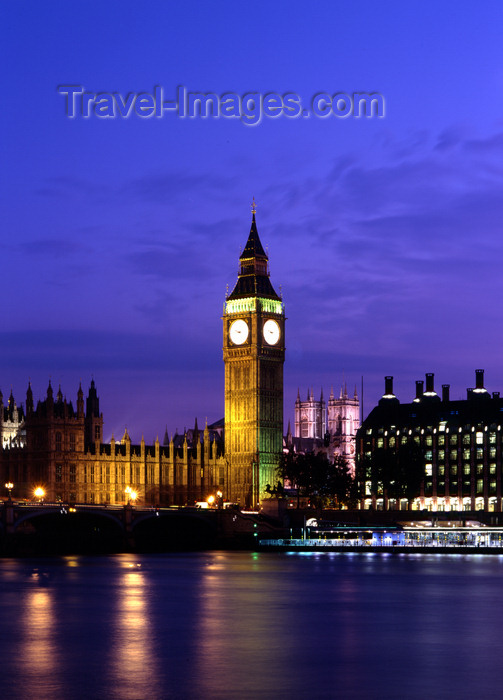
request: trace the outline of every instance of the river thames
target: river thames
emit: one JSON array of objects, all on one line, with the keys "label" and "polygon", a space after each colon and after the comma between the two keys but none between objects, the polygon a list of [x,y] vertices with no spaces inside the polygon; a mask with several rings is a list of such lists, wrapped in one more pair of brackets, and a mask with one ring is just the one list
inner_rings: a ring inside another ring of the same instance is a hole
[{"label": "river thames", "polygon": [[377,554],[209,552],[204,553],[0,560],[1,698],[177,698],[184,699],[289,698],[375,698],[398,699],[501,697],[503,646],[503,556],[477,555]]}]

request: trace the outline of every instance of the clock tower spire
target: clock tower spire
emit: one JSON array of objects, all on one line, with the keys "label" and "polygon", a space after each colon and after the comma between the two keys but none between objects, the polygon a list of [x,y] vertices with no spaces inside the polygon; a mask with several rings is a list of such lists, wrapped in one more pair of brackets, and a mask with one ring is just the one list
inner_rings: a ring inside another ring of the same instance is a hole
[{"label": "clock tower spire", "polygon": [[239,259],[240,269],[237,282],[224,304],[223,327],[223,355],[225,367],[225,453],[229,468],[228,499],[249,506],[257,506],[267,484],[274,485],[283,443],[283,367],[285,352],[285,326],[284,305],[271,284],[269,276],[268,258],[259,238],[255,219],[256,205],[253,199],[251,228],[246,245]]}]

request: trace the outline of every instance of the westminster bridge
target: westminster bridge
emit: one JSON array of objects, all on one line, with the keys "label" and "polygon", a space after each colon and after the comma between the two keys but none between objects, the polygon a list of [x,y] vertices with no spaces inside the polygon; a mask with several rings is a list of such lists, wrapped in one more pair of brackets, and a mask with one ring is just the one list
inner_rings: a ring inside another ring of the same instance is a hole
[{"label": "westminster bridge", "polygon": [[126,551],[164,551],[202,549],[221,547],[251,548],[259,534],[272,533],[277,529],[266,519],[257,513],[226,509],[203,509],[192,507],[145,507],[129,504],[124,506],[48,503],[17,503],[8,499],[1,508],[0,531],[0,553],[6,555],[27,554],[106,553]]}]

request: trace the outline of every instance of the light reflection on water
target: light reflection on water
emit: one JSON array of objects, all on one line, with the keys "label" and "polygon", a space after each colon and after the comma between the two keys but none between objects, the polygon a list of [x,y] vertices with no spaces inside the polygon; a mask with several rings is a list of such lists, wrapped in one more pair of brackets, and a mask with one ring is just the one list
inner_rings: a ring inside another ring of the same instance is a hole
[{"label": "light reflection on water", "polygon": [[[24,636],[24,641],[22,648],[24,672],[27,682],[35,686],[42,675],[47,675],[55,678],[58,674],[57,664],[56,643],[52,632],[53,614],[53,607],[52,592],[47,588],[36,588],[28,591],[26,597],[24,619],[21,629]],[[34,572],[33,577],[38,579],[38,575]]]},{"label": "light reflection on water", "polygon": [[141,563],[126,563],[117,582],[117,596],[115,602],[115,613],[112,617],[112,642],[108,651],[109,664],[114,690],[121,698],[140,698],[142,689],[149,688],[149,694],[158,697],[162,696],[156,665],[157,657],[153,642],[151,618],[155,618],[155,610],[150,610],[149,582],[141,568]]},{"label": "light reflection on water", "polygon": [[230,698],[342,698],[422,699],[426,697],[500,698],[503,610],[503,558],[490,556],[325,554],[313,556],[216,552],[212,553],[105,557],[76,557],[48,560],[0,560],[0,698]]}]

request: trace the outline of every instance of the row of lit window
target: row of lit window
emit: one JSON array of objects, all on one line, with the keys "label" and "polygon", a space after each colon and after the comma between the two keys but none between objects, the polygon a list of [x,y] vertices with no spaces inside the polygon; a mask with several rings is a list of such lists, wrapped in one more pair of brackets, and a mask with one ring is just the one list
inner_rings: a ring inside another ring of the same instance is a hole
[{"label": "row of lit window", "polygon": [[[471,493],[471,480],[465,480],[461,483],[450,483],[450,487],[449,490],[452,495],[456,495],[461,485],[462,492],[467,493]],[[475,485],[475,490],[477,494],[484,494],[484,479],[477,479]],[[488,489],[490,494],[496,493],[497,489],[497,483],[495,479],[488,482]],[[431,494],[433,488],[433,484],[430,480],[425,483],[425,494]],[[437,486],[436,490],[438,494],[445,492],[445,482],[437,482]]]},{"label": "row of lit window", "polygon": [[[89,465],[84,465],[83,472],[83,479],[84,483],[102,483],[111,484],[111,468],[108,466],[101,468],[99,466]],[[125,484],[126,480],[125,467],[115,467],[115,483]],[[131,474],[133,483],[140,484],[140,467],[131,467]]]},{"label": "row of lit window", "polygon": [[[462,482],[450,483],[449,490],[452,495],[457,495],[460,485],[463,492],[470,493],[471,491],[471,480],[463,480]],[[477,479],[475,483],[475,489],[477,494],[483,494],[484,490],[484,479]],[[490,480],[488,484],[489,493],[492,494],[496,493],[497,489],[497,484],[496,480]],[[438,495],[445,492],[446,485],[445,481],[437,482],[436,491]],[[368,481],[365,484],[365,496],[372,496],[372,482]],[[428,494],[432,492],[433,488],[433,482],[428,480],[425,484],[425,493]],[[382,488],[378,488],[378,495],[382,495]]]},{"label": "row of lit window", "polygon": [[446,452],[443,448],[437,452],[430,450],[426,450],[424,454],[426,460],[434,460],[435,453],[437,457],[437,461],[441,462],[445,460],[447,454],[449,457],[450,461],[457,461],[459,456],[462,456],[462,460],[469,461],[473,457],[477,460],[484,460],[484,454],[488,454],[489,458],[494,459],[497,457],[497,452],[496,447],[490,447],[488,452],[481,447],[478,447],[473,450],[469,448],[462,449],[456,449]]},{"label": "row of lit window", "polygon": [[[462,465],[462,472],[460,467],[459,473],[462,473],[468,475],[472,473],[477,474],[484,474],[484,465],[480,464],[475,465],[473,469],[470,463],[466,463]],[[438,465],[434,471],[432,463],[425,463],[425,472],[427,476],[431,475],[435,472],[442,477],[446,472],[445,465]],[[447,472],[455,477],[458,473],[458,464],[451,464]],[[496,463],[490,463],[488,467],[488,474],[496,474],[497,468]]]},{"label": "row of lit window", "polygon": [[[424,455],[426,462],[441,464],[446,461],[446,454],[448,457],[448,461],[451,463],[457,464],[460,458],[469,465],[472,459],[472,458],[478,462],[483,462],[486,456],[490,459],[497,459],[497,452],[496,448],[490,448],[488,452],[481,448],[476,448],[475,450],[465,449],[462,451],[457,449],[446,453],[446,450],[438,450],[438,452],[431,450],[425,450]],[[371,450],[367,449],[365,453],[364,452],[366,460],[371,460],[373,454]]]},{"label": "row of lit window", "polygon": [[[474,436],[476,440],[472,441],[472,435],[468,433],[463,435],[451,434],[449,436],[448,444],[452,446],[457,446],[461,442],[460,438],[462,437],[462,445],[471,445],[473,441],[474,445],[484,445],[484,432],[477,432]],[[488,444],[495,445],[497,441],[497,434],[491,431],[488,436]],[[387,441],[388,447],[396,447],[398,437],[390,436]],[[445,435],[442,434],[437,436],[437,446],[446,446]],[[433,446],[433,437],[428,435],[422,440],[426,446]],[[384,437],[377,438],[377,447],[382,449],[385,445]],[[408,435],[402,435],[399,444],[407,444],[410,438]],[[414,435],[412,439],[417,444],[421,444],[421,439],[419,435]],[[366,440],[366,444],[370,444],[370,440]]]},{"label": "row of lit window", "polygon": [[438,428],[430,425],[425,428],[420,426],[415,426],[412,428],[397,429],[396,426],[391,426],[387,428],[382,427],[374,430],[371,427],[366,430],[367,435],[377,434],[387,436],[389,432],[398,434],[405,433],[411,435],[412,433],[431,434],[437,434],[457,432],[457,433],[468,432],[474,433],[477,429],[477,432],[488,432],[488,427],[493,431],[497,430],[501,432],[501,425],[497,425],[494,423],[489,426],[478,423],[477,426],[468,425],[449,428],[446,422],[441,422],[438,426]]}]

